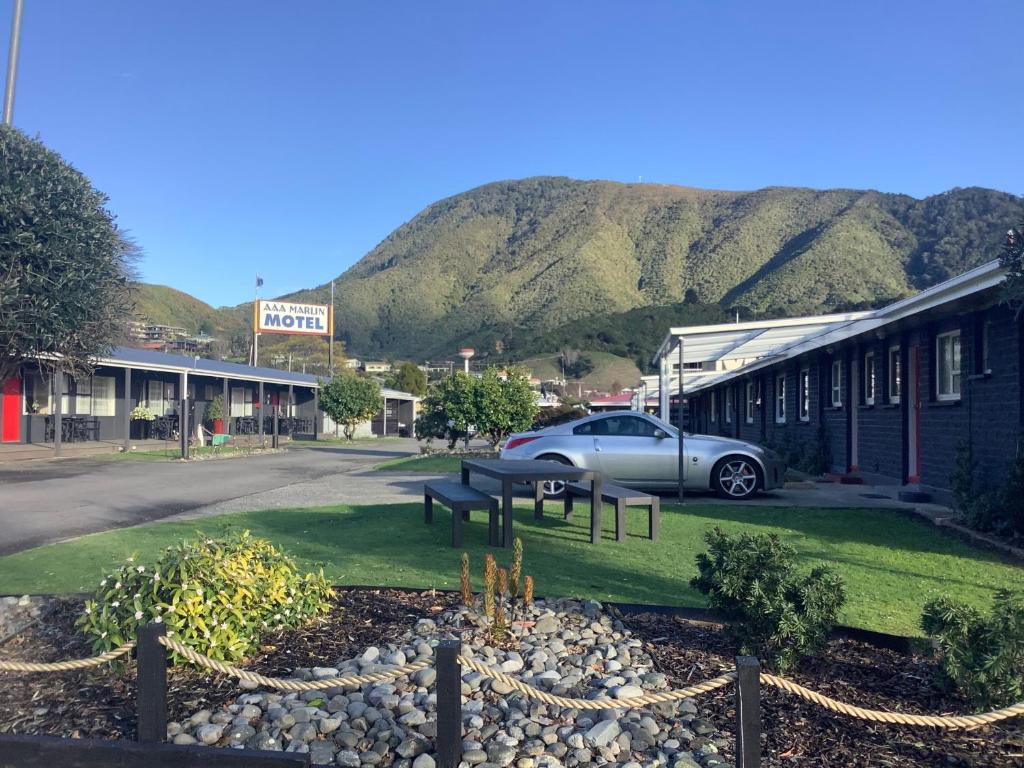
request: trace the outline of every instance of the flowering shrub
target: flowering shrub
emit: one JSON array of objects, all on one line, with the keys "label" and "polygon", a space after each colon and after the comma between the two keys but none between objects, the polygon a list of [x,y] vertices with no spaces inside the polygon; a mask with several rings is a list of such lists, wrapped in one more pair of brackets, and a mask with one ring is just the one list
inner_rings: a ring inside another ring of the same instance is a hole
[{"label": "flowering shrub", "polygon": [[167,635],[213,658],[226,661],[239,661],[255,649],[263,632],[297,626],[312,616],[327,611],[331,588],[321,573],[301,575],[292,560],[266,540],[251,537],[248,531],[227,539],[186,541],[166,549],[155,565],[139,564],[132,558],[101,580],[93,599],[88,601],[77,625],[90,637],[95,651],[106,651],[134,638],[139,625],[153,621],[167,624]]},{"label": "flowering shrub", "polygon": [[148,421],[155,421],[156,415],[145,406],[139,405],[132,409],[129,415],[131,420]]}]

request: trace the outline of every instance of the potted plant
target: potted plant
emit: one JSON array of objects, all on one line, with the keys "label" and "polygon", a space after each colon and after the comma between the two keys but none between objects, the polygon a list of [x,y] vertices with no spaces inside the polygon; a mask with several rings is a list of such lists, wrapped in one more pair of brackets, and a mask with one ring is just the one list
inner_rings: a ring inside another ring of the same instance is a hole
[{"label": "potted plant", "polygon": [[157,416],[145,406],[138,405],[130,412],[129,416],[132,423],[132,439],[148,439],[151,425]]},{"label": "potted plant", "polygon": [[212,421],[214,434],[224,434],[224,402],[223,395],[218,394],[206,405],[205,416],[206,420]]}]

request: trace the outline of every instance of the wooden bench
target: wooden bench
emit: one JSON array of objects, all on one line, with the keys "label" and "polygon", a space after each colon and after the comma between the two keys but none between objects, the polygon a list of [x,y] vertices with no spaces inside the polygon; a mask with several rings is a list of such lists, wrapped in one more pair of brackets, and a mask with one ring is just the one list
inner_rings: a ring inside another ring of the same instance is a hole
[{"label": "wooden bench", "polygon": [[495,498],[468,485],[449,481],[434,481],[424,484],[425,522],[430,525],[433,521],[433,500],[437,501],[452,509],[452,547],[461,548],[463,540],[462,520],[468,521],[470,510],[487,510],[489,514],[488,529],[488,538],[490,545],[496,546],[498,535],[498,503]]},{"label": "wooden bench", "polygon": [[[660,532],[660,497],[620,486],[606,483],[601,486],[602,501],[614,504],[616,508],[615,525],[615,541],[624,541],[626,537],[626,507],[631,506],[648,507],[648,537],[652,540],[657,540]],[[573,498],[578,496],[588,498],[592,495],[589,485],[569,482],[566,486],[564,501],[565,519],[571,519],[573,508]]]}]

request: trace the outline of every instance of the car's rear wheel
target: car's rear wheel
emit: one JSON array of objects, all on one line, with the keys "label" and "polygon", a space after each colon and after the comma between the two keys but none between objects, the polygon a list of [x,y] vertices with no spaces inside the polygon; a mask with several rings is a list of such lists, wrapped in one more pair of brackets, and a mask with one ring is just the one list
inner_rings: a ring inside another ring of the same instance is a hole
[{"label": "car's rear wheel", "polygon": [[740,456],[727,456],[716,463],[712,473],[712,482],[713,488],[719,496],[732,500],[740,501],[750,499],[762,484],[761,471],[754,461],[746,457]]},{"label": "car's rear wheel", "polygon": [[[564,498],[566,484],[564,481],[556,480],[543,482],[543,487],[545,499],[554,500]],[[572,466],[572,462],[562,456],[553,454],[546,454],[536,457],[539,460],[544,460],[553,461],[565,465]]]}]

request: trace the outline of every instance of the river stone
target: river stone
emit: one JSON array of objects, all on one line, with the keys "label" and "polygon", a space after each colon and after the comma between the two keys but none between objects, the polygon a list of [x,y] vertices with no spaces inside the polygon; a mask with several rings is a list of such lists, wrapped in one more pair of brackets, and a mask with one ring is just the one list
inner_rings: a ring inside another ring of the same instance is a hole
[{"label": "river stone", "polygon": [[435,760],[430,754],[421,754],[412,762],[412,768],[435,768]]},{"label": "river stone", "polygon": [[602,720],[589,729],[585,735],[585,739],[586,743],[596,748],[604,747],[611,743],[618,735],[622,731],[616,720]]},{"label": "river stone", "polygon": [[343,768],[359,768],[360,764],[360,759],[359,754],[352,750],[348,749],[340,750],[335,757],[335,762]]},{"label": "river stone", "polygon": [[173,743],[177,745],[192,745],[197,743],[196,739],[192,736],[186,733],[180,733],[173,737]]},{"label": "river stone", "polygon": [[314,765],[329,765],[333,763],[335,758],[333,746],[331,742],[323,741],[314,741],[309,746],[310,762]]},{"label": "river stone", "polygon": [[489,762],[502,767],[507,766],[516,758],[516,751],[515,747],[499,743],[492,743],[487,749],[487,756]]},{"label": "river stone", "polygon": [[223,725],[211,724],[199,725],[195,732],[195,737],[202,743],[209,746],[218,742],[223,734],[224,729]]}]

